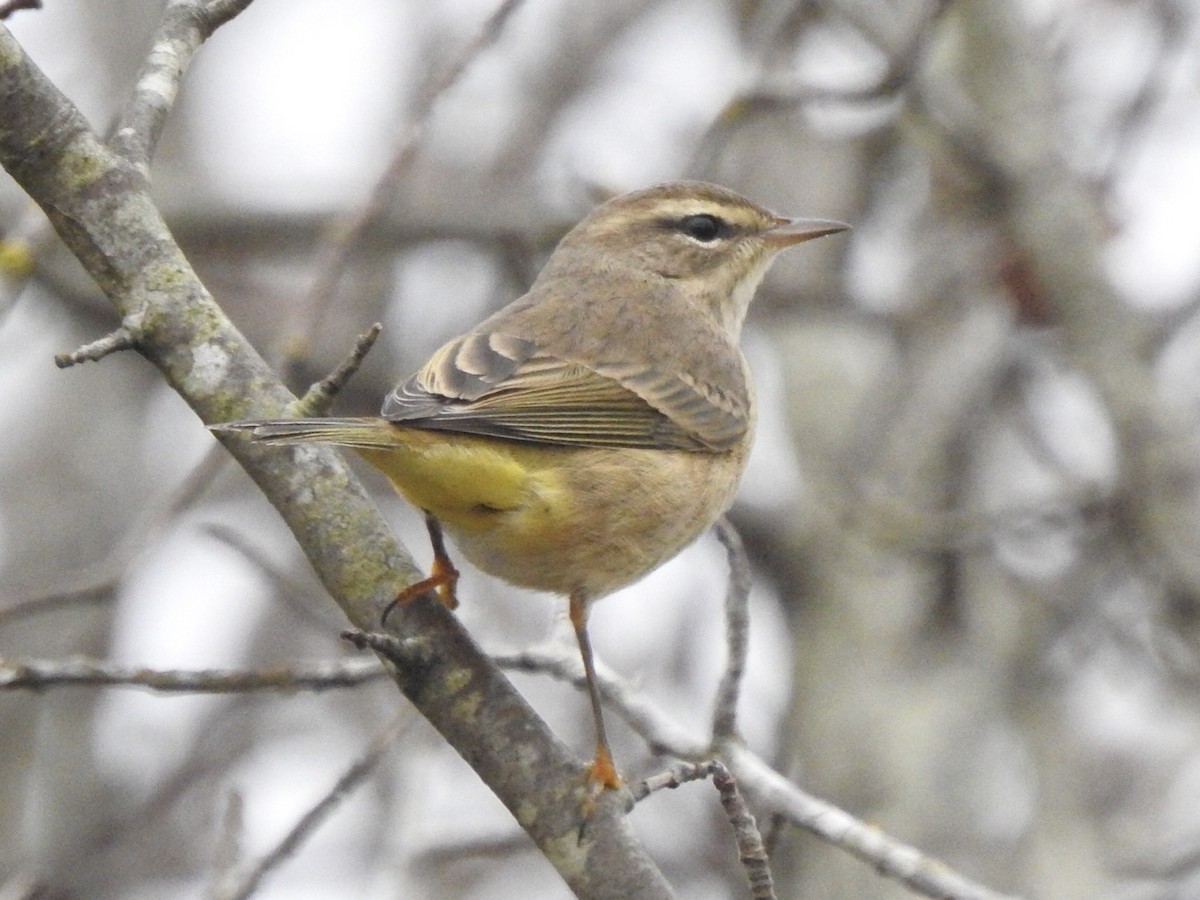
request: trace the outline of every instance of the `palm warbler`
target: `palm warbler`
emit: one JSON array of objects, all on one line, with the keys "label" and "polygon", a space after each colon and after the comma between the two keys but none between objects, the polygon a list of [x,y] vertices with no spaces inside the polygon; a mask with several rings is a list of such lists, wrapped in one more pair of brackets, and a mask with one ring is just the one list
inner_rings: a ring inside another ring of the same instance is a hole
[{"label": "palm warbler", "polygon": [[252,440],[281,444],[320,442],[353,447],[384,473],[404,497],[425,512],[435,550],[433,575],[403,591],[398,603],[434,588],[451,608],[457,575],[442,546],[440,524],[476,567],[514,584],[566,595],[583,662],[597,735],[597,752],[588,774],[591,787],[620,785],[607,743],[586,620],[591,602],[635,580],[686,547],[728,507],[746,462],[754,425],[753,391],[738,338],[749,303],[775,254],[789,246],[848,228],[839,222],[778,217],[728,189],[700,182],[675,181],[616,197],[598,207],[562,239],[528,293],[436,351],[424,367],[385,397],[380,417],[247,421],[217,427],[247,432]]}]

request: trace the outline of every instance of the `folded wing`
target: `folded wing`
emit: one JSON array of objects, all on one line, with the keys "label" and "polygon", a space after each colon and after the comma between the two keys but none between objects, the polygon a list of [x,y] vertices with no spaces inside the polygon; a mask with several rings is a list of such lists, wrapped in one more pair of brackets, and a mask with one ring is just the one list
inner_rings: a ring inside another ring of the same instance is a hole
[{"label": "folded wing", "polygon": [[543,353],[532,341],[497,331],[469,333],[443,346],[420,371],[389,394],[382,408],[383,417],[393,422],[431,429],[458,431],[547,444],[719,451],[735,444],[749,427],[745,410],[706,385],[694,383],[682,375],[657,371],[651,364],[601,363],[591,366]]}]

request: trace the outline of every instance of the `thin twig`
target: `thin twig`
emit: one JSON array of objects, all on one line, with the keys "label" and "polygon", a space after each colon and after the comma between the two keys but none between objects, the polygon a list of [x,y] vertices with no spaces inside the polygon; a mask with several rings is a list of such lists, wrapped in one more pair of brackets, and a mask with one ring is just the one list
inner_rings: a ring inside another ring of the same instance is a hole
[{"label": "thin twig", "polygon": [[0,658],[0,691],[27,690],[39,691],[70,686],[106,687],[140,687],[163,693],[243,693],[253,691],[274,691],[290,693],[348,688],[387,677],[375,660],[349,659],[322,663],[281,665],[248,670],[199,669],[195,670],[165,670],[123,665],[83,657],[49,660],[21,660]]},{"label": "thin twig", "polygon": [[[805,792],[736,740],[726,740],[716,754],[765,814],[777,814],[821,839],[870,863],[881,875],[899,881],[916,893],[941,900],[1010,900],[1014,899],[976,883],[944,864],[855,817],[835,805]],[[597,674],[602,699],[642,737],[656,752],[695,762],[711,759],[715,751],[626,683],[600,670]],[[491,657],[502,668],[545,674],[581,686],[578,664],[549,653],[529,652]]]},{"label": "thin twig", "polygon": [[437,872],[451,865],[468,865],[482,861],[499,861],[510,863],[514,857],[529,854],[533,849],[523,834],[511,831],[501,834],[476,838],[464,837],[456,840],[449,838],[439,841],[437,845],[417,853],[413,859],[415,864]]},{"label": "thin twig", "polygon": [[22,597],[0,605],[0,626],[31,616],[51,614],[59,610],[78,605],[107,603],[111,600],[119,582],[119,578],[111,574],[105,566],[95,579],[87,577],[80,578],[77,587],[56,590],[30,597]]},{"label": "thin twig", "polygon": [[635,803],[662,789],[675,789],[688,782],[706,779],[711,776],[735,836],[738,852],[755,900],[774,900],[775,896],[769,860],[760,831],[738,787],[735,779],[724,764],[716,759],[697,763],[681,763],[631,786],[631,791]]},{"label": "thin twig", "polygon": [[55,365],[61,369],[68,368],[86,361],[98,361],[113,353],[133,349],[136,344],[136,337],[133,330],[125,324],[101,338],[83,345],[71,353],[61,353],[54,356]]},{"label": "thin twig", "polygon": [[376,322],[366,332],[359,336],[352,351],[329,375],[312,385],[296,405],[297,414],[305,416],[321,415],[327,413],[336,396],[359,368],[381,332],[383,326]]},{"label": "thin twig", "polygon": [[108,146],[138,168],[144,177],[149,177],[149,165],[169,114],[174,106],[182,80],[197,49],[215,30],[249,5],[250,0],[235,0],[231,2],[204,2],[200,0],[170,0],[155,35],[153,46],[138,75],[132,94],[124,106]]},{"label": "thin twig", "polygon": [[253,0],[205,0],[201,9],[209,36],[219,27],[238,15],[248,7]]},{"label": "thin twig", "polygon": [[358,785],[372,772],[400,733],[404,724],[412,719],[402,715],[372,740],[365,754],[340,777],[330,791],[304,815],[272,851],[263,857],[245,873],[232,879],[232,883],[218,889],[216,896],[222,900],[243,900],[253,894],[266,876],[285,862],[341,804]]},{"label": "thin twig", "polygon": [[706,779],[710,773],[710,762],[699,763],[684,762],[674,765],[662,772],[648,777],[630,786],[630,791],[636,804],[656,792],[665,789],[675,789],[688,782]]},{"label": "thin twig", "polygon": [[35,10],[43,8],[41,0],[7,0],[7,2],[0,3],[0,20],[6,19],[16,11],[27,10]]},{"label": "thin twig", "polygon": [[738,787],[737,781],[720,760],[709,760],[705,762],[686,762],[630,786],[630,793],[634,794],[634,803],[640,802],[656,791],[678,787],[690,781],[701,781],[711,775],[738,847],[738,856],[746,873],[746,881],[750,881],[750,894],[757,900],[775,900],[775,884],[770,871],[770,864],[758,825]]},{"label": "thin twig", "polygon": [[341,632],[341,637],[360,650],[371,649],[381,658],[397,668],[418,676],[437,659],[437,651],[430,641],[420,636],[398,637],[392,634],[382,632],[348,629]]},{"label": "thin twig", "polygon": [[1015,900],[1010,896],[994,891],[967,878],[940,861],[896,839],[879,828],[865,823],[833,804],[807,793],[770,767],[763,759],[732,741],[722,752],[723,761],[737,779],[742,789],[753,797],[757,806],[769,813],[778,813],[794,825],[872,865],[880,875],[897,881],[916,893],[941,900]]},{"label": "thin twig", "polygon": [[756,900],[775,900],[774,884],[764,843],[756,822],[738,788],[736,780],[725,766],[720,761],[714,761],[709,766],[714,785],[718,791],[723,808],[734,831],[740,859],[751,887],[752,897]]},{"label": "thin twig", "polygon": [[716,741],[735,736],[737,725],[737,706],[748,654],[749,622],[748,600],[751,583],[750,564],[741,538],[729,520],[724,516],[716,522],[715,531],[720,542],[726,548],[730,570],[725,604],[727,655],[726,667],[717,689],[713,719],[713,734]]}]

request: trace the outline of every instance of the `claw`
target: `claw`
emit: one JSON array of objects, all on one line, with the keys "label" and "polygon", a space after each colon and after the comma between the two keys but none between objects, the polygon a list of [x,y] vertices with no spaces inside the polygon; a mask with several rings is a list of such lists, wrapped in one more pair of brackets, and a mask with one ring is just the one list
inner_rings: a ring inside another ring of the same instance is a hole
[{"label": "claw", "polygon": [[620,775],[616,769],[611,753],[606,743],[597,746],[596,756],[588,767],[587,779],[590,792],[596,794],[605,789],[619,789],[623,783]]},{"label": "claw", "polygon": [[456,588],[460,573],[453,564],[448,554],[440,524],[432,514],[426,512],[425,519],[434,553],[430,575],[404,588],[388,605],[381,617],[381,622],[385,625],[388,615],[398,606],[405,605],[420,596],[432,592],[447,609],[454,610],[459,604],[456,595]]}]

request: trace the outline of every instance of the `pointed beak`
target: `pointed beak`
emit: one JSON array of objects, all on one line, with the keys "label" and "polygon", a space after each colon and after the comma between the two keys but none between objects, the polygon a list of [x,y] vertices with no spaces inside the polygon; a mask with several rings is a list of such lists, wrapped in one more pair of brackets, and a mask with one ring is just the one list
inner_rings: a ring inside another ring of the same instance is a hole
[{"label": "pointed beak", "polygon": [[851,226],[845,223],[832,220],[798,218],[794,219],[778,217],[775,225],[765,232],[764,237],[768,244],[778,248],[783,248],[809,240],[849,230]]}]

